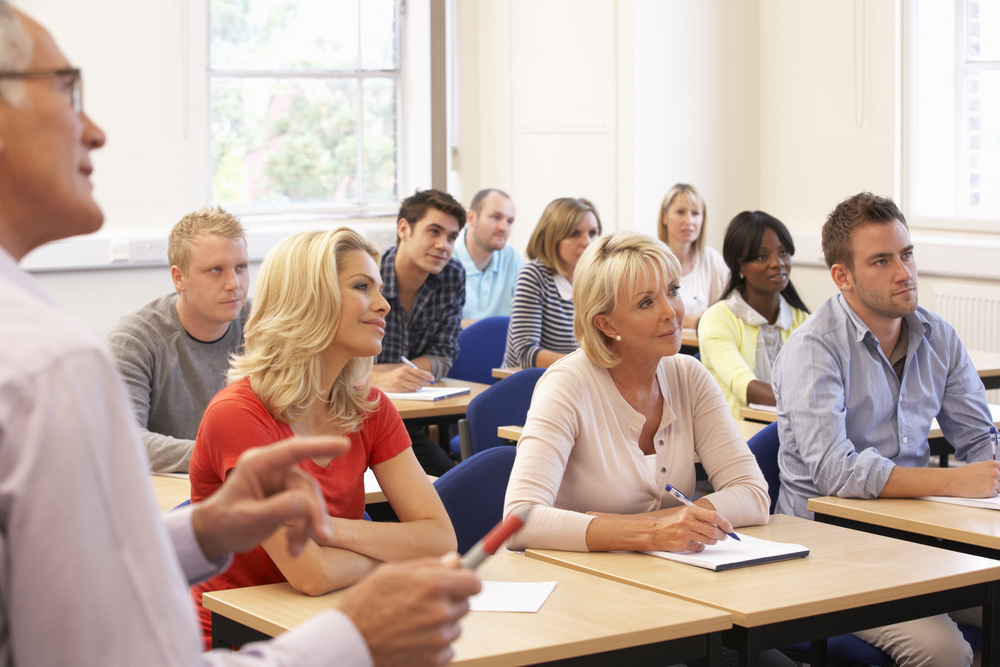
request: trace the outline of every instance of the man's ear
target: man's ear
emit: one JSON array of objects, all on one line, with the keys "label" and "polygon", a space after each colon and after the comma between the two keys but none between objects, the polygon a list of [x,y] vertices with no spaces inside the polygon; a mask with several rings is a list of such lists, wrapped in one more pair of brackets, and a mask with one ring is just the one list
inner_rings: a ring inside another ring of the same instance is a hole
[{"label": "man's ear", "polygon": [[410,232],[410,225],[408,221],[404,218],[399,218],[397,225],[397,236],[398,240],[397,243],[409,238]]},{"label": "man's ear", "polygon": [[467,212],[466,217],[466,226],[470,227],[474,225],[477,218],[477,214],[475,210],[470,208]]},{"label": "man's ear", "polygon": [[601,313],[594,317],[593,322],[596,327],[603,333],[610,338],[614,339],[619,334],[605,313]]},{"label": "man's ear", "polygon": [[841,264],[837,263],[832,266],[830,270],[832,279],[840,291],[853,291],[853,276],[848,268]]},{"label": "man's ear", "polygon": [[172,265],[170,268],[171,278],[178,293],[184,292],[186,288],[184,282],[184,274],[178,266]]}]

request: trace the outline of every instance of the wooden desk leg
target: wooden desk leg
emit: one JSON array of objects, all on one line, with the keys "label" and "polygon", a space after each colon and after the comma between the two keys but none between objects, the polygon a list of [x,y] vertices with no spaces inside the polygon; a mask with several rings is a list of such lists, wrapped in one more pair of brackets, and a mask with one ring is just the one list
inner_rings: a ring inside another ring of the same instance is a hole
[{"label": "wooden desk leg", "polygon": [[827,660],[827,638],[822,638],[811,642],[811,646],[810,663],[811,667],[825,667]]},{"label": "wooden desk leg", "polygon": [[1000,615],[998,607],[998,595],[1000,595],[1000,582],[994,582],[989,585],[990,592],[988,604],[983,605],[982,645],[981,664],[986,665],[997,665],[1000,637]]}]

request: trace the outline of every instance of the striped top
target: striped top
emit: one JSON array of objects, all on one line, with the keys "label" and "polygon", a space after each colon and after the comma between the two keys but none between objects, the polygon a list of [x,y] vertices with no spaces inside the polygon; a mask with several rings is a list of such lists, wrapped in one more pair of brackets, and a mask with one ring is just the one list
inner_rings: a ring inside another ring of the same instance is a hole
[{"label": "striped top", "polygon": [[518,275],[514,292],[503,367],[534,367],[538,352],[543,349],[560,353],[570,353],[579,348],[573,332],[574,307],[571,299],[563,299],[556,284],[556,274],[548,269],[538,260],[533,260],[524,265]]}]

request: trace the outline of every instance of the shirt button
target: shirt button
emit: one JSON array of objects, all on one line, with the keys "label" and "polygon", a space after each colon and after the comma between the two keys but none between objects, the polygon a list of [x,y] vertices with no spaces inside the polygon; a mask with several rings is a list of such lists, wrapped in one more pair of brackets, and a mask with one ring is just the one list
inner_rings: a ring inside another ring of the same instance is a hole
[{"label": "shirt button", "polygon": [[908,443],[908,437],[904,436],[903,438],[903,442],[906,443]]},{"label": "shirt button", "polygon": [[661,472],[664,473],[666,472],[666,468],[665,467],[661,467]]},{"label": "shirt button", "polygon": [[657,442],[659,446],[663,446],[665,441],[661,440]]}]

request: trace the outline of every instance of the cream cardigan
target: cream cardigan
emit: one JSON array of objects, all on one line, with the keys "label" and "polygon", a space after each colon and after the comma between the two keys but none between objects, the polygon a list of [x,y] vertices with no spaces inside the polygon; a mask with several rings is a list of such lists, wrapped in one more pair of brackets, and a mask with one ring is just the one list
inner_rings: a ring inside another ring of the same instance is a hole
[{"label": "cream cardigan", "polygon": [[750,451],[735,424],[717,384],[695,358],[680,354],[662,359],[656,373],[665,400],[659,427],[654,437],[655,456],[646,457],[637,445],[645,419],[622,398],[607,370],[591,362],[581,349],[558,361],[538,380],[507,490],[504,516],[525,505],[534,505],[529,523],[511,539],[508,549],[543,548],[587,552],[586,531],[592,518],[585,511],[631,514],[648,512],[679,505],[663,488],[669,483],[691,496],[695,486],[695,454],[700,459],[716,492],[708,496],[716,509],[736,526],[767,523],[769,500],[766,483]]}]

